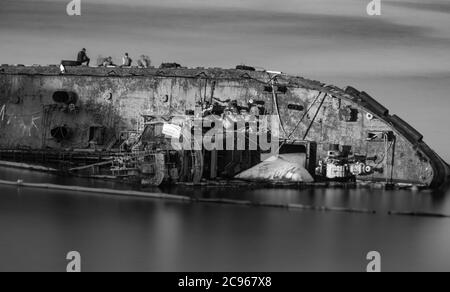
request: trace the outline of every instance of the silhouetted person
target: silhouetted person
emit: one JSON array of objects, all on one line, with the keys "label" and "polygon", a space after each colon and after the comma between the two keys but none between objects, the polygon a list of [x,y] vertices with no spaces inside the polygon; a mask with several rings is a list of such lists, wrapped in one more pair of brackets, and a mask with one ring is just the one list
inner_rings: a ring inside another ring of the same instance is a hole
[{"label": "silhouetted person", "polygon": [[125,53],[125,55],[122,60],[122,66],[126,67],[130,67],[132,64],[132,59],[130,58],[128,53]]},{"label": "silhouetted person", "polygon": [[87,56],[86,51],[86,49],[84,48],[78,53],[77,60],[82,66],[85,62],[87,66],[89,66],[90,60],[91,59]]}]

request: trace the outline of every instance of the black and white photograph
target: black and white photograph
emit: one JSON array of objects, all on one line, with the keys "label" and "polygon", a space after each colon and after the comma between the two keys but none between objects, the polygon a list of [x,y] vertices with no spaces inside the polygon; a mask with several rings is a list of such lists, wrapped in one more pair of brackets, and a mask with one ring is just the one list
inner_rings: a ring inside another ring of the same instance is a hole
[{"label": "black and white photograph", "polygon": [[[149,272],[167,288],[205,290],[253,288],[264,290],[280,287],[284,272],[450,272],[450,85],[450,2],[446,0],[6,0],[0,0],[0,272]],[[296,273],[284,276],[296,280]]]}]

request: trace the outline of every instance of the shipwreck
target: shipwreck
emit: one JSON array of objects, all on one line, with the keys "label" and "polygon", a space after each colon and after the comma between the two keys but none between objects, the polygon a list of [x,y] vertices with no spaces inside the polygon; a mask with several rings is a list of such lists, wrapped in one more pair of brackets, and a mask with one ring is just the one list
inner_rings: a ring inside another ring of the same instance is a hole
[{"label": "shipwreck", "polygon": [[[0,73],[0,164],[103,179],[124,180],[152,186],[183,183],[199,184],[220,180],[242,180],[284,182],[297,184],[332,181],[341,182],[382,183],[387,186],[404,185],[438,188],[445,184],[449,176],[449,166],[423,140],[423,135],[368,94],[351,87],[344,89],[299,77],[242,66],[227,70],[219,68],[184,68],[177,64],[166,64],[160,68],[92,68],[80,66],[19,66],[1,65]],[[264,116],[276,117],[277,127],[276,131],[265,128],[259,118]],[[265,129],[266,138],[272,149],[263,149],[260,138],[252,139],[252,131],[258,133]],[[206,136],[214,143],[231,146],[212,150],[201,146]],[[208,136],[212,128],[224,129],[213,137]],[[201,142],[193,138],[196,130],[200,132]],[[243,137],[239,148],[238,133]],[[242,127],[233,126],[233,122],[241,123]],[[208,124],[203,121],[212,117]],[[197,121],[201,125],[194,129]]]}]

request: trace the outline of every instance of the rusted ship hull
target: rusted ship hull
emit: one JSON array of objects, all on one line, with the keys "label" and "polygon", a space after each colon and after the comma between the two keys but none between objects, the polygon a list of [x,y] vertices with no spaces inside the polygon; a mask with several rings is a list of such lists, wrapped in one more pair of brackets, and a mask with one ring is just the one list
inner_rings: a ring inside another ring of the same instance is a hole
[{"label": "rusted ship hull", "polygon": [[[339,169],[353,173],[358,180],[372,182],[403,183],[437,188],[445,183],[449,175],[449,167],[423,140],[423,136],[413,128],[365,93],[352,88],[343,89],[298,77],[256,71],[212,69],[160,69],[67,67],[63,74],[58,67],[27,67],[1,66],[0,71],[0,148],[5,152],[21,149],[58,153],[94,149],[105,153],[114,152],[123,134],[145,127],[144,115],[171,116],[191,114],[199,103],[217,100],[236,100],[238,104],[246,105],[251,101],[263,104],[266,113],[280,116],[280,139],[282,144],[290,146],[290,151],[307,154],[308,167],[312,175],[335,176],[340,177]],[[108,162],[108,158],[86,161],[85,165]],[[342,167],[339,163],[342,155],[346,155]]]}]

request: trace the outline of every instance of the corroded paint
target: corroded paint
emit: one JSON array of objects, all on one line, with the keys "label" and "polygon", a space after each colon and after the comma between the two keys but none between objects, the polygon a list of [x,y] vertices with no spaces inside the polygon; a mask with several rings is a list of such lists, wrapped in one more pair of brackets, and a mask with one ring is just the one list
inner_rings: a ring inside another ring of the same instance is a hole
[{"label": "corroded paint", "polygon": [[[22,68],[6,67],[0,75],[0,146],[4,148],[30,147],[38,149],[45,147],[60,149],[71,147],[78,148],[88,147],[89,129],[94,125],[106,127],[106,141],[116,138],[121,131],[143,129],[143,114],[181,115],[193,110],[198,101],[211,101],[215,98],[222,100],[237,100],[239,104],[246,105],[250,99],[264,101],[269,114],[280,113],[283,128],[282,135],[284,139],[302,140],[307,132],[306,139],[318,143],[317,159],[323,159],[327,154],[329,144],[351,145],[353,153],[370,156],[378,156],[378,163],[385,171],[365,178],[369,180],[383,180],[390,177],[393,163],[393,177],[395,181],[431,185],[435,179],[440,161],[426,153],[427,147],[413,144],[395,130],[384,117],[376,116],[372,119],[367,118],[368,110],[344,92],[317,82],[288,76],[280,76],[275,84],[288,87],[285,93],[275,90],[276,94],[266,91],[271,76],[263,72],[247,72],[235,70],[194,70],[187,69],[167,70],[67,68],[68,74],[61,75],[56,68],[44,67]],[[77,95],[76,111],[70,112],[63,108],[56,107],[51,95],[60,89]],[[386,156],[385,142],[370,142],[366,139],[370,131],[395,131],[397,139],[395,149],[390,148]],[[60,143],[50,138],[49,129],[63,125],[73,130],[71,140]],[[352,121],[346,120],[345,115],[350,109],[356,114]],[[300,105],[304,111],[287,109],[289,104]]]}]

